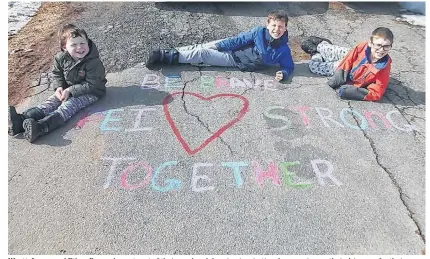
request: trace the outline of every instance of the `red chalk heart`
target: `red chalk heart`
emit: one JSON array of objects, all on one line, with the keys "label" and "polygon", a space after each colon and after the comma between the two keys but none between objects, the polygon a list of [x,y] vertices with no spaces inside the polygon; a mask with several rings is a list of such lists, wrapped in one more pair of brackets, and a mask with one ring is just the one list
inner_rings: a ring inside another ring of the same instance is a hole
[{"label": "red chalk heart", "polygon": [[[175,92],[168,95],[163,101],[163,107],[165,116],[171,127],[175,135],[185,150],[189,155],[193,155],[201,150],[218,137],[225,131],[231,127],[240,120],[242,119],[246,112],[248,112],[249,103],[247,99],[241,95],[229,93],[221,94],[214,95],[209,97],[204,97],[199,94],[190,92]],[[173,121],[168,107],[168,103],[171,98],[176,95],[183,95],[181,94],[191,95],[205,101],[209,101],[216,98],[236,98],[242,100],[242,108],[239,112],[236,118],[233,119],[221,127],[212,135],[196,148],[192,150],[184,139]]]}]

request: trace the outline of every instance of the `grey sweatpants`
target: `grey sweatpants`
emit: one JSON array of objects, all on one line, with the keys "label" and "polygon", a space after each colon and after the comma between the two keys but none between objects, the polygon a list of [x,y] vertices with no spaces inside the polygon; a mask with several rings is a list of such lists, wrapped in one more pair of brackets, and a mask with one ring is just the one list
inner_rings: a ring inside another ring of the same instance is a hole
[{"label": "grey sweatpants", "polygon": [[60,114],[62,118],[66,121],[70,119],[74,115],[82,109],[97,101],[99,98],[94,95],[88,94],[77,97],[70,97],[67,101],[63,102],[58,99],[54,93],[43,103],[36,107],[39,108],[44,112],[45,116],[55,112]]},{"label": "grey sweatpants", "polygon": [[317,49],[318,53],[312,56],[309,64],[309,68],[311,72],[319,75],[326,76],[333,76],[334,72],[340,63],[341,60],[345,57],[349,50],[348,48],[342,47],[335,45],[329,43],[324,41],[317,45]]},{"label": "grey sweatpants", "polygon": [[222,52],[210,47],[215,47],[215,44],[223,39],[202,44],[198,44],[180,47],[175,49],[179,52],[179,63],[183,63],[197,65],[203,64],[204,65],[218,66],[229,67],[237,67],[236,62],[235,62],[231,51]]}]

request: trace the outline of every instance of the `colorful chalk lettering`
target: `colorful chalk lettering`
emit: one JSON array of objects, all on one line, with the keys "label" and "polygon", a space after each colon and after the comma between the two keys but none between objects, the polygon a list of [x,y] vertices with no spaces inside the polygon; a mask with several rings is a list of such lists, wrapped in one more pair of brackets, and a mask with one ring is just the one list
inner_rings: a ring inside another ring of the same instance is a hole
[{"label": "colorful chalk lettering", "polygon": [[161,169],[162,169],[169,166],[177,165],[178,161],[169,161],[160,165],[155,171],[151,181],[151,185],[154,190],[161,192],[167,192],[171,190],[176,190],[180,189],[181,185],[181,181],[178,179],[169,179],[165,180],[166,185],[162,186],[158,185],[157,182]]},{"label": "colorful chalk lettering", "polygon": [[229,167],[233,169],[234,179],[235,179],[235,183],[237,187],[241,187],[243,184],[243,180],[240,171],[240,167],[244,167],[248,166],[248,163],[241,161],[237,162],[221,162],[222,166]]},{"label": "colorful chalk lettering", "polygon": [[[345,127],[356,130],[376,130],[378,129],[375,124],[375,119],[379,117],[386,129],[391,130],[393,127],[398,130],[406,132],[420,131],[415,125],[407,124],[400,126],[394,121],[393,114],[400,114],[400,111],[394,110],[387,112],[385,116],[380,112],[376,111],[366,111],[364,108],[361,113],[357,110],[350,108],[342,108],[339,113],[340,122],[336,120],[333,111],[327,108],[319,107],[315,107],[315,110],[320,120],[326,128],[332,128],[334,127],[339,128],[345,128]],[[306,106],[293,106],[289,107],[277,106],[270,106],[262,113],[267,118],[284,122],[284,125],[276,127],[269,127],[268,130],[273,131],[279,131],[292,128],[292,121],[287,116],[276,114],[272,111],[277,110],[287,109],[296,112],[300,116],[300,120],[302,121],[306,128],[311,128],[311,125],[309,121],[311,114],[313,108]],[[347,114],[349,114],[349,119],[347,118]]]},{"label": "colorful chalk lettering", "polygon": [[[120,186],[127,190],[138,190],[150,185],[153,190],[159,192],[163,192],[176,191],[181,189],[182,183],[179,179],[173,178],[165,179],[162,183],[159,179],[163,169],[170,167],[174,171],[179,161],[170,161],[162,163],[153,173],[152,167],[147,163],[140,161],[136,161],[136,158],[128,157],[102,157],[102,160],[112,161],[107,174],[107,178],[103,187],[105,189],[109,188],[114,180],[116,173],[119,169],[121,173],[119,178]],[[233,169],[234,180],[236,188],[242,188],[244,182],[241,173],[250,175],[246,168],[253,170],[255,177],[249,177],[250,180],[254,179],[255,183],[263,189],[265,180],[269,180],[274,186],[281,186],[281,180],[286,189],[309,189],[313,183],[297,183],[293,182],[293,177],[295,173],[291,172],[288,168],[299,164],[299,161],[290,162],[286,161],[280,162],[278,165],[273,162],[268,163],[267,169],[264,169],[259,162],[254,160],[249,167],[249,162],[239,161],[221,162],[221,167],[227,167]],[[192,171],[190,183],[191,191],[200,193],[215,190],[215,184],[213,180],[204,174],[204,168],[212,168],[218,165],[211,163],[194,163],[192,167]],[[327,160],[315,159],[310,161],[311,165],[319,186],[340,186],[344,184],[333,175],[334,168],[331,162]],[[128,177],[132,174],[136,174],[144,172],[145,175],[144,179],[134,183],[129,182]],[[126,162],[125,169],[121,170],[121,164]],[[279,174],[278,168],[282,171],[282,175]],[[183,175],[180,171],[175,173]],[[138,168],[140,169],[137,173]]]},{"label": "colorful chalk lettering", "polygon": [[280,165],[281,170],[283,173],[283,179],[285,186],[287,186],[293,188],[307,188],[311,187],[312,184],[310,183],[294,183],[292,178],[294,175],[294,173],[289,171],[288,168],[288,167],[293,166],[299,164],[299,161],[295,161],[293,162],[281,162]]}]

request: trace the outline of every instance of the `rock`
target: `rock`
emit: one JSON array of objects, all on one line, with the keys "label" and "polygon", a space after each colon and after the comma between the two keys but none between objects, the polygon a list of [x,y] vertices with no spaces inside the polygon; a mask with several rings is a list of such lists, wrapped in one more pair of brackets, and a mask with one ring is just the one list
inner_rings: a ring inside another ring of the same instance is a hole
[{"label": "rock", "polygon": [[107,28],[108,29],[110,30],[111,29],[115,26],[112,25],[108,25]]},{"label": "rock", "polygon": [[40,79],[38,79],[31,82],[32,87],[35,87],[40,85]]},{"label": "rock", "polygon": [[19,49],[12,50],[9,54],[12,55],[10,54],[14,54],[23,50],[24,49],[19,48]]},{"label": "rock", "polygon": [[29,52],[32,52],[34,50],[32,49],[27,49],[23,51],[27,53]]},{"label": "rock", "polygon": [[40,83],[40,85],[44,85],[49,84],[49,79],[47,78],[41,78]]}]

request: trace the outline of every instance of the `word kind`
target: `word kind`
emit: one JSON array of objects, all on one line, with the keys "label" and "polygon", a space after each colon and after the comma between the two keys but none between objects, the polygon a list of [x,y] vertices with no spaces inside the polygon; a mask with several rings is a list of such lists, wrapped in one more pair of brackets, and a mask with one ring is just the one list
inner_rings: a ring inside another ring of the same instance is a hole
[{"label": "word kind", "polygon": [[[276,81],[271,79],[263,80],[257,79],[253,82],[247,79],[239,79],[235,77],[227,78],[218,76],[214,77],[210,76],[200,76],[200,87],[204,90],[211,91],[214,87],[219,88],[243,88],[247,89],[252,88],[262,89],[274,91],[279,89],[273,88]],[[146,74],[141,84],[141,89],[149,89],[153,88],[156,89],[162,86],[165,88],[183,88],[184,84],[181,79],[179,75],[169,76],[164,77],[164,84],[160,81],[160,77],[155,74]]]},{"label": "word kind", "polygon": [[[192,191],[198,192],[210,191],[216,189],[208,175],[203,174],[205,170],[211,170],[211,167],[221,166],[231,170],[231,178],[234,182],[236,187],[241,187],[244,182],[241,173],[246,173],[245,168],[250,167],[254,172],[254,178],[257,185],[263,188],[265,180],[271,181],[274,185],[280,186],[282,181],[285,187],[294,188],[310,188],[313,184],[309,182],[303,183],[294,182],[293,178],[294,174],[294,166],[300,164],[300,161],[286,162],[282,162],[278,165],[272,162],[269,163],[267,169],[263,168],[257,160],[250,163],[242,161],[236,162],[223,162],[219,165],[215,165],[211,163],[195,163],[192,168],[191,185]],[[161,192],[167,192],[181,189],[184,184],[181,180],[174,178],[163,179],[163,170],[168,170],[169,167],[174,167],[178,165],[178,161],[170,161],[160,164],[154,171],[148,163],[140,161],[136,161],[136,158],[128,157],[103,157],[102,160],[112,161],[103,189],[108,189],[119,169],[121,172],[119,180],[122,188],[129,190],[140,189],[150,185],[153,190]],[[331,162],[326,160],[316,159],[310,161],[312,167],[317,179],[318,185],[325,186],[329,183],[339,186],[343,184],[333,174],[333,166]],[[129,182],[130,175],[137,174],[138,169],[145,172],[145,178],[138,182]],[[125,163],[129,164],[127,166],[121,165]],[[187,182],[186,186],[190,186]]]}]

